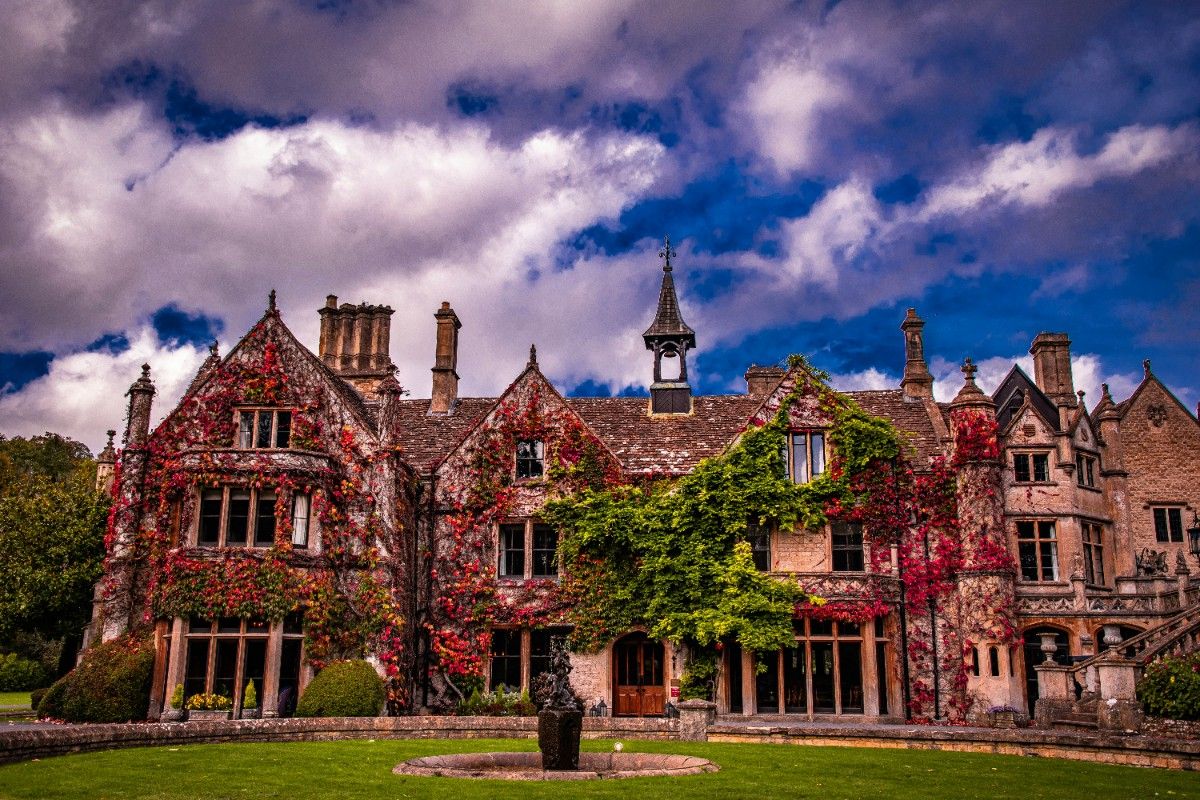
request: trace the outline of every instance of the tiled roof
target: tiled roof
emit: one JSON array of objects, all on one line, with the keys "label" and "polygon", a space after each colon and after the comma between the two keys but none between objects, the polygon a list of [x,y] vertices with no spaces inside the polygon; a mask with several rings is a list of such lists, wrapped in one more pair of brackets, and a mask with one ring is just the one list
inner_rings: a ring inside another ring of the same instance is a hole
[{"label": "tiled roof", "polygon": [[694,396],[693,414],[687,415],[665,415],[652,418],[648,414],[649,398],[567,398],[567,402],[578,412],[584,421],[609,447],[629,472],[640,473],[649,471],[679,474],[689,471],[703,458],[719,454],[738,432],[761,403],[763,398],[743,395]]},{"label": "tiled roof", "polygon": [[431,468],[460,443],[470,430],[495,404],[497,398],[460,398],[457,402],[453,413],[448,415],[431,415],[427,413],[430,405],[430,399],[400,400],[398,426],[400,442],[406,460],[423,474],[430,472]]},{"label": "tiled roof", "polygon": [[913,465],[919,468],[928,464],[929,459],[942,454],[940,443],[924,403],[905,399],[901,390],[872,390],[847,392],[867,413],[889,419],[917,450]]},{"label": "tiled roof", "polygon": [[[691,470],[701,459],[719,454],[738,433],[761,403],[763,398],[745,395],[694,396],[693,414],[649,417],[647,397],[585,398],[566,398],[566,402],[611,450],[629,473],[657,472],[680,475]],[[401,400],[399,426],[401,444],[408,462],[425,474],[463,440],[470,430],[492,408],[496,398],[462,398],[451,415],[428,415],[429,399]],[[916,464],[923,465],[940,452],[937,436],[922,402],[905,401],[900,390],[848,392],[869,413],[889,418],[908,438],[917,451]]]}]

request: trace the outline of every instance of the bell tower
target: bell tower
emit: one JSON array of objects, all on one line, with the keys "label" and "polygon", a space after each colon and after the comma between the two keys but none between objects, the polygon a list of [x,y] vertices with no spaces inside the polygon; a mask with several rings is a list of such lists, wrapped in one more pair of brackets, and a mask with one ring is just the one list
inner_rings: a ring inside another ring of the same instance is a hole
[{"label": "bell tower", "polygon": [[[651,414],[689,414],[692,409],[691,389],[688,382],[686,356],[687,350],[696,346],[695,332],[682,320],[674,284],[671,259],[677,255],[671,247],[669,237],[664,237],[664,244],[658,255],[664,261],[662,282],[655,319],[643,335],[646,348],[654,352],[654,369],[651,390]],[[664,358],[668,373],[664,375]]]}]

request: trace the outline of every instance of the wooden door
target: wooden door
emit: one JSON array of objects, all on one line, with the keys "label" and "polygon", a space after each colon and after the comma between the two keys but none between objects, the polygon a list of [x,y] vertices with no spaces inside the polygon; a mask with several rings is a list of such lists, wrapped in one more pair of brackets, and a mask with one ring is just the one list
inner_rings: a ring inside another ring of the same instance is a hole
[{"label": "wooden door", "polygon": [[663,677],[663,647],[661,643],[649,640],[644,634],[634,634],[621,640],[614,646],[615,714],[621,716],[660,716],[664,713],[666,694]]}]

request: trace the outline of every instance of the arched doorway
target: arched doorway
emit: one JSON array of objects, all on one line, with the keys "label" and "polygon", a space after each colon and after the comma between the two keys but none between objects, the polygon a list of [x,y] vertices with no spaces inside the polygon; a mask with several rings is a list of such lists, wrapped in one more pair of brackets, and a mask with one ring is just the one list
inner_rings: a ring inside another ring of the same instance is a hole
[{"label": "arched doorway", "polygon": [[643,633],[632,633],[615,642],[613,650],[614,714],[620,716],[660,716],[664,713],[666,695],[663,664],[664,650],[662,643],[650,639]]},{"label": "arched doorway", "polygon": [[1045,661],[1045,657],[1041,650],[1041,634],[1047,633],[1054,634],[1057,648],[1053,657],[1054,662],[1068,667],[1072,662],[1069,650],[1069,639],[1066,632],[1056,628],[1041,626],[1026,631],[1023,635],[1026,690],[1028,705],[1028,713],[1032,716],[1035,710],[1035,705],[1039,695],[1036,665]]}]

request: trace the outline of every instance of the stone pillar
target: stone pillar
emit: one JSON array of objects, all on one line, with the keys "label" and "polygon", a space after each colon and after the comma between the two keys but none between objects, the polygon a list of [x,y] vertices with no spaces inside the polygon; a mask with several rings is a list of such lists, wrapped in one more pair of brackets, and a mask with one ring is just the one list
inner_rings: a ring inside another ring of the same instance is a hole
[{"label": "stone pillar", "polygon": [[717,704],[703,700],[695,699],[680,702],[677,706],[679,710],[679,726],[678,733],[680,741],[707,741],[707,728],[715,722]]},{"label": "stone pillar", "polygon": [[277,621],[271,624],[267,647],[262,696],[259,700],[262,718],[271,718],[278,717],[279,675],[281,664],[281,656],[283,637],[283,621]]},{"label": "stone pillar", "polygon": [[1136,683],[1138,676],[1138,664],[1111,651],[1102,656],[1096,663],[1100,692],[1097,723],[1100,730],[1140,730],[1143,714],[1136,696]]},{"label": "stone pillar", "polygon": [[1033,667],[1037,673],[1039,696],[1033,713],[1038,724],[1043,727],[1049,727],[1058,713],[1070,711],[1074,703],[1073,680],[1071,667],[1049,662],[1044,662]]}]

